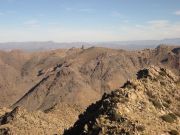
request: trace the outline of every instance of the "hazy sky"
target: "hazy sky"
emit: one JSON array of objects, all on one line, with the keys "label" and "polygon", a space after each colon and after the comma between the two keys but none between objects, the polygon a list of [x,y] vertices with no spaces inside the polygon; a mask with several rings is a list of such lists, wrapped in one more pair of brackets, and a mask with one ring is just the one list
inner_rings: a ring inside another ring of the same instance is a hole
[{"label": "hazy sky", "polygon": [[60,42],[83,41],[111,41],[134,40],[156,39],[171,38],[175,38],[180,37],[180,0],[0,0],[0,42],[13,41],[44,41],[51,40]]}]

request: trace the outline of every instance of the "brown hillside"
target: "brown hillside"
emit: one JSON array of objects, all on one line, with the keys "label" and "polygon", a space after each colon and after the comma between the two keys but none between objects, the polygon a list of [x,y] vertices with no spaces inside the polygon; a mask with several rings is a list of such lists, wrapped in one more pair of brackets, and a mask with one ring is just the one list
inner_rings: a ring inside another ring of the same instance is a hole
[{"label": "brown hillside", "polygon": [[134,78],[136,73],[139,69],[153,65],[158,65],[163,66],[172,70],[179,75],[180,64],[179,53],[179,47],[160,46],[155,49],[147,49],[140,51],[130,51],[101,48],[92,47],[87,49],[80,49],[76,48],[55,50],[42,52],[28,53],[17,50],[9,52],[0,51],[0,89],[1,91],[0,106],[8,106],[18,101],[14,106],[22,105],[29,110],[34,110],[39,109],[43,110],[48,108],[59,102],[63,102],[77,104],[84,107],[97,100],[101,97],[104,92],[110,92],[110,90],[118,88],[129,78]]},{"label": "brown hillside", "polygon": [[79,120],[75,122],[74,126],[64,132],[64,135],[142,135],[146,134],[155,135],[178,135],[180,132],[180,98],[179,81],[178,77],[173,74],[169,71],[163,68],[158,68],[153,66],[146,69],[140,70],[137,74],[137,79],[130,80],[126,82],[122,88],[113,91],[109,94],[104,94],[101,100],[98,101],[94,104],[90,105],[87,109],[83,114],[79,115]]},{"label": "brown hillside", "polygon": [[[29,110],[36,110],[38,109],[43,110],[47,109],[57,103],[62,102],[80,105],[81,107],[85,107],[91,103],[97,100],[101,97],[104,92],[109,92],[113,89],[119,88],[127,79],[135,77],[135,73],[140,69],[152,65],[157,65],[164,66],[173,70],[174,72],[179,73],[179,54],[173,52],[173,49],[177,49],[177,47],[160,46],[153,50],[148,49],[140,51],[131,51],[117,50],[102,48],[96,48],[94,47],[86,49],[74,49],[66,50],[66,54],[58,56],[56,51],[47,57],[45,58],[43,57],[38,60],[35,58],[34,66],[27,71],[31,70],[35,70],[34,74],[38,74],[41,80],[33,87],[17,102],[12,106],[23,106]],[[30,61],[29,65],[32,65]],[[171,54],[171,57],[168,55]]]}]

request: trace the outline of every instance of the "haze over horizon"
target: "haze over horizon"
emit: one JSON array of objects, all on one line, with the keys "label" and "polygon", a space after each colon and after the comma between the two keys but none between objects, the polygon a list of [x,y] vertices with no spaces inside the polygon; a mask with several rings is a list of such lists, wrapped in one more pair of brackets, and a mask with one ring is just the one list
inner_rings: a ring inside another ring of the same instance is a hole
[{"label": "haze over horizon", "polygon": [[0,0],[0,135],[126,135],[180,135],[180,23],[180,0]]},{"label": "haze over horizon", "polygon": [[37,41],[44,41],[67,42],[82,42],[113,41],[142,40],[158,40],[168,38],[178,38],[180,34],[180,0],[174,0],[173,2],[169,0],[153,0],[149,1],[139,0],[132,1],[128,0],[110,0],[112,1],[104,0],[93,0],[89,1],[79,0],[31,0],[32,1],[24,0],[0,0],[0,42]]}]

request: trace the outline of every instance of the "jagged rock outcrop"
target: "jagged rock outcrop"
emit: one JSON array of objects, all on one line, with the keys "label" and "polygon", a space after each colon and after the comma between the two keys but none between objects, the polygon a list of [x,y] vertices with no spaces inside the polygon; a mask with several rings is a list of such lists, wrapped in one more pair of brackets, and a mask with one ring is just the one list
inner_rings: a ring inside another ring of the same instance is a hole
[{"label": "jagged rock outcrop", "polygon": [[180,132],[180,83],[179,78],[170,71],[166,69],[153,66],[152,67],[141,70],[137,73],[137,79],[130,80],[126,82],[122,88],[113,91],[109,94],[104,94],[101,100],[97,101],[96,103],[89,106],[83,114],[79,115],[79,120],[76,121],[73,127],[72,127],[67,130],[65,130],[64,135],[138,135],[140,134],[163,135],[161,134],[178,135]]}]

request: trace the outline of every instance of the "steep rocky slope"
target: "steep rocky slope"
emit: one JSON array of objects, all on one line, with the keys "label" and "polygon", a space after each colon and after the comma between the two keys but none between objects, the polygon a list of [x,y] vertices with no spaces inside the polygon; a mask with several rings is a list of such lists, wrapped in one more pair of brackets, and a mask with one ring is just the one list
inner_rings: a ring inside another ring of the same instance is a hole
[{"label": "steep rocky slope", "polygon": [[9,106],[16,102],[15,106],[22,105],[29,110],[35,110],[39,109],[44,110],[60,102],[75,104],[85,107],[100,98],[104,92],[108,92],[121,86],[127,79],[135,77],[136,72],[140,69],[152,65],[158,65],[166,67],[172,70],[179,75],[180,64],[179,47],[160,46],[155,49],[147,49],[140,51],[128,51],[93,47],[85,49],[74,48],[68,49],[63,49],[40,52],[27,53],[17,50],[9,52],[0,51],[0,89],[1,93],[0,102],[0,106]]},{"label": "steep rocky slope", "polygon": [[141,70],[137,74],[137,79],[133,79],[126,82],[123,87],[111,92],[110,94],[104,94],[101,100],[97,101],[96,103],[89,106],[83,114],[79,115],[79,119],[75,122],[74,126],[64,132],[64,135],[135,135],[143,135],[147,134],[154,135],[178,135],[180,132],[180,82],[178,77],[168,70],[161,68],[150,66],[152,67]]},{"label": "steep rocky slope", "polygon": [[1,93],[0,102],[0,106],[4,106],[12,104],[14,101],[21,97],[22,97],[24,89],[28,88],[28,85],[31,83],[24,78],[24,80],[21,76],[21,68],[25,62],[26,61],[30,58],[27,57],[30,57],[26,53],[16,50],[17,51],[6,52],[0,51],[0,89]]},{"label": "steep rocky slope", "polygon": [[38,83],[15,104],[14,106],[22,105],[29,110],[35,110],[39,109],[43,110],[59,102],[74,103],[82,106],[82,107],[86,106],[100,98],[104,92],[119,87],[123,82],[129,78],[133,77],[134,73],[140,68],[142,68],[145,64],[139,62],[137,58],[139,54],[137,52],[133,52],[132,51],[130,55],[127,51],[119,50],[114,50],[102,48],[90,48],[85,50],[81,50],[78,54],[68,54],[63,60],[65,61],[59,61],[59,64],[50,67],[46,70],[42,70],[39,77],[43,76],[42,80]]},{"label": "steep rocky slope", "polygon": [[[80,115],[77,121],[78,115],[82,110],[78,106],[70,105],[66,104],[58,103],[53,106],[42,109],[45,111],[37,111],[29,112],[25,109],[21,107],[15,107],[13,110],[4,108],[0,108],[0,134],[5,135],[9,135],[30,134],[37,135],[41,134],[47,135],[51,134],[78,135],[122,135],[145,134],[157,134],[178,135],[180,131],[180,81],[178,76],[176,76],[170,71],[164,68],[160,68],[153,66],[149,67],[151,68],[146,68],[137,72],[137,79],[128,80],[122,87],[112,91],[111,93],[103,95],[102,99],[91,105],[87,108],[85,112]],[[64,129],[68,129],[63,132]],[[73,125],[74,121],[76,123]],[[73,126],[70,128],[68,127]]]},{"label": "steep rocky slope", "polygon": [[25,109],[20,107],[16,107],[16,108],[12,110],[4,108],[0,109],[0,135],[47,135],[62,134],[64,129],[70,127],[77,118],[77,117],[80,112],[79,108],[65,104],[59,104],[58,108],[62,108],[60,110],[55,107],[55,106],[52,108],[43,112],[39,111],[33,112],[29,112]]},{"label": "steep rocky slope", "polygon": [[[53,51],[47,52],[29,53],[16,50],[8,52],[0,51],[0,89],[1,93],[0,102],[0,106],[7,106],[11,105],[24,95],[27,91],[41,79],[41,77],[37,77],[37,70],[41,70],[41,67],[46,67],[47,65],[47,61],[44,65],[43,62],[40,65],[40,61],[44,61],[43,60],[55,62],[56,61],[55,59],[63,57],[64,50],[56,50],[58,51],[55,55]],[[58,54],[57,58],[54,56]]]},{"label": "steep rocky slope", "polygon": [[60,51],[55,51],[54,54],[49,55],[45,54],[49,57],[44,57],[38,59],[34,58],[34,64],[30,62],[24,66],[25,71],[27,71],[27,74],[38,75],[39,82],[35,85],[19,100],[12,107],[23,106],[29,110],[43,110],[47,109],[57,103],[62,102],[80,105],[81,107],[85,107],[91,103],[97,100],[101,97],[104,92],[109,92],[113,89],[119,88],[126,80],[130,78],[134,78],[137,71],[143,67],[147,67],[151,65],[158,65],[166,67],[171,69],[179,75],[179,52],[173,50],[178,48],[176,47],[160,46],[153,50],[147,49],[140,51],[134,51],[116,50],[104,48],[96,48],[94,47],[86,49],[77,49],[73,48],[66,51],[64,55],[60,57],[56,54]]}]

